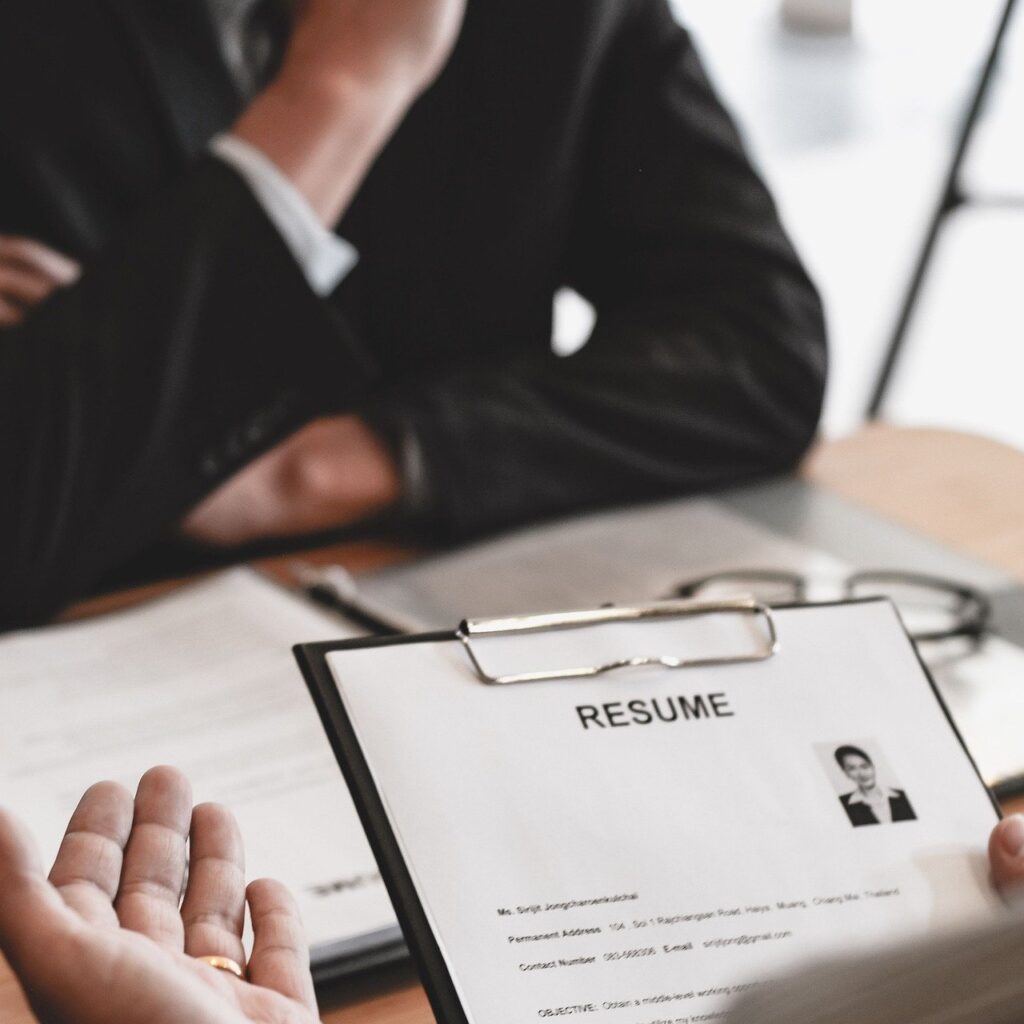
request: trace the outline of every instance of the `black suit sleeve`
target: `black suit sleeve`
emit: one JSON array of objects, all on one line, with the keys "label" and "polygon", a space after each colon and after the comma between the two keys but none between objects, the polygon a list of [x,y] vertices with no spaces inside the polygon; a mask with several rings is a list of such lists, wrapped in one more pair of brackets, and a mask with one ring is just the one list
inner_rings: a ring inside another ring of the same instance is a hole
[{"label": "black suit sleeve", "polygon": [[563,278],[595,304],[599,319],[590,341],[577,356],[520,358],[438,374],[365,410],[385,436],[413,438],[429,486],[426,516],[443,535],[459,538],[526,519],[568,512],[578,507],[695,491],[785,470],[793,465],[811,440],[820,413],[826,360],[820,301],[780,225],[775,207],[706,78],[688,35],[674,23],[664,0],[636,0],[607,57]]},{"label": "black suit sleeve", "polygon": [[38,620],[85,590],[103,572],[145,546],[222,479],[326,405],[351,402],[364,393],[374,374],[329,306],[314,296],[292,257],[252,194],[232,170],[208,159],[87,268],[79,284],[47,301],[20,326],[0,333],[0,628]]}]

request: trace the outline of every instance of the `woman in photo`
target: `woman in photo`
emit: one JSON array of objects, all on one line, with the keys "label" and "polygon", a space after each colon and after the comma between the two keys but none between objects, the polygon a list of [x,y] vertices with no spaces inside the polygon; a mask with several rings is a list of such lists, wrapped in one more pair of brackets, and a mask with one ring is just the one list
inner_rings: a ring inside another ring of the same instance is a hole
[{"label": "woman in photo", "polygon": [[841,795],[840,800],[852,825],[856,827],[916,819],[916,815],[904,791],[879,785],[875,766],[867,753],[858,747],[845,745],[836,749],[834,756],[837,763],[846,776],[858,786],[852,793]]}]

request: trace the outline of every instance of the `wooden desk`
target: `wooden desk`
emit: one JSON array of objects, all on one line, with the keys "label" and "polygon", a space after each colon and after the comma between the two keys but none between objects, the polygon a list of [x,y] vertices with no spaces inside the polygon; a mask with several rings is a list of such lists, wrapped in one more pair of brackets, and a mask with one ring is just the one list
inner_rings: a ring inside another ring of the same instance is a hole
[{"label": "wooden desk", "polygon": [[[949,432],[873,426],[848,439],[820,444],[807,461],[804,477],[858,504],[1024,579],[1024,453],[978,437]],[[324,1024],[430,1024],[433,1018],[423,992],[411,968],[404,964],[322,993]],[[310,562],[340,561],[357,573],[402,558],[404,553],[383,546],[361,545],[335,548],[311,554]],[[7,967],[0,962],[0,1020],[5,1024],[29,1024],[33,1020]],[[114,607],[139,599],[138,592],[89,604],[89,612]],[[282,572],[287,560],[265,563],[269,571]]]}]

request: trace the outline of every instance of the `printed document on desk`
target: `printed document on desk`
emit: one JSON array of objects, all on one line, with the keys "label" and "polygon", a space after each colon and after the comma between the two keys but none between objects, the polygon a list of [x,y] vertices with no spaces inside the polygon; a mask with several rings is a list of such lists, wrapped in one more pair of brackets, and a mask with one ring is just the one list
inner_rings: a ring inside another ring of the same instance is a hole
[{"label": "printed document on desk", "polygon": [[[490,686],[479,681],[454,634],[302,652],[327,725],[422,964],[441,1024],[494,1024],[574,1015],[612,1024],[716,1020],[732,995],[807,957],[872,947],[995,914],[999,905],[988,884],[985,846],[998,814],[888,601],[872,601],[777,610],[780,651],[766,662],[680,669],[621,669],[600,677]],[[751,625],[718,616],[708,619],[613,624],[491,640],[478,651],[489,665],[516,672],[606,662],[627,653],[690,655],[727,652]]]},{"label": "printed document on desk", "polygon": [[0,639],[0,801],[28,822],[46,857],[52,860],[71,812],[86,785],[109,777],[133,789],[143,771],[154,764],[173,764],[189,774],[197,801],[222,801],[237,814],[246,843],[248,877],[273,876],[287,882],[297,896],[318,969],[389,945],[401,947],[399,931],[375,862],[290,651],[295,640],[357,635],[346,624],[253,572],[239,568],[132,609],[88,621],[16,634]]}]

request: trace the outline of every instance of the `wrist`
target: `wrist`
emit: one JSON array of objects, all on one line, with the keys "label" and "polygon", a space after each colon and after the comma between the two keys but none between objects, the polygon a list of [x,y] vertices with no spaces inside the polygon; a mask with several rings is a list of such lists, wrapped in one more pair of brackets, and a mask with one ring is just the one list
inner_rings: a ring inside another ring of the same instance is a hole
[{"label": "wrist", "polygon": [[369,81],[344,73],[295,72],[285,70],[257,97],[234,125],[232,134],[261,150],[304,195],[325,226],[334,227],[374,160],[397,127],[416,93],[394,78]]},{"label": "wrist", "polygon": [[341,124],[356,122],[390,126],[391,131],[415,99],[419,91],[411,79],[397,74],[377,74],[361,73],[348,68],[318,67],[312,62],[306,65],[289,60],[264,92],[294,111],[307,111],[331,117]]},{"label": "wrist", "polygon": [[324,54],[322,38],[318,35],[311,36],[300,29],[292,37],[287,54],[274,82],[299,91],[308,90],[345,97],[356,95],[377,100],[393,98],[408,107],[428,84],[425,70],[415,52],[410,55],[395,47],[353,46],[340,53]]},{"label": "wrist", "polygon": [[287,534],[315,532],[347,525],[378,513],[397,503],[401,497],[402,487],[398,469],[385,445],[358,417],[351,415],[318,419],[288,440],[280,451],[277,486],[282,513],[272,532]]}]

